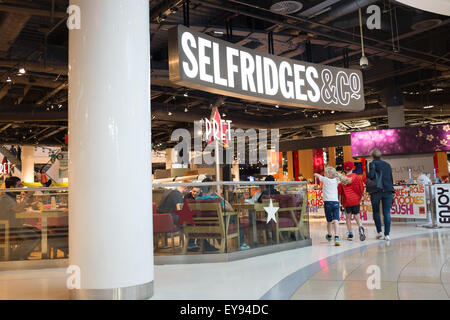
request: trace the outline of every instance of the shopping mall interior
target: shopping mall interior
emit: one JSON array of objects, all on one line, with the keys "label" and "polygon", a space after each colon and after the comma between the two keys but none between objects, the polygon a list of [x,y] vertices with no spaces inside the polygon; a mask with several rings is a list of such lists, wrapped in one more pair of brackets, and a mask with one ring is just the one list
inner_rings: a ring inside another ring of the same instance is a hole
[{"label": "shopping mall interior", "polygon": [[450,0],[305,0],[295,1],[261,0],[2,0],[0,10],[0,300],[450,300],[450,180]]}]

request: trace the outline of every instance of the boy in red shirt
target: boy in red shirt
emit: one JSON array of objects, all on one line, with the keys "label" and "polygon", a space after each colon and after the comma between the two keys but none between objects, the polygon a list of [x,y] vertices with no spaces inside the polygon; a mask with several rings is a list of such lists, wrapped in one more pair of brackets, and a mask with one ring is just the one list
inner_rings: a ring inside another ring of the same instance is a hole
[{"label": "boy in red shirt", "polygon": [[344,163],[344,169],[346,173],[347,177],[351,179],[351,182],[346,184],[342,181],[338,186],[338,192],[341,198],[341,203],[345,210],[346,216],[346,223],[348,231],[348,235],[347,239],[351,241],[353,237],[351,221],[351,216],[353,215],[358,225],[360,240],[363,241],[366,239],[365,232],[360,217],[360,203],[363,195],[364,189],[363,185],[362,180],[356,173],[352,173],[355,167],[353,162],[348,161]]}]

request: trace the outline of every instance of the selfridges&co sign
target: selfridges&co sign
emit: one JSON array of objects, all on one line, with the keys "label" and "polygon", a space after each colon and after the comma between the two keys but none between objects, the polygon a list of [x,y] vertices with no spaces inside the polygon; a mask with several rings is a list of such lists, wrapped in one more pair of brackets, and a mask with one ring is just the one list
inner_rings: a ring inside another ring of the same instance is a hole
[{"label": "selfridges&co sign", "polygon": [[364,110],[364,94],[362,76],[360,71],[297,61],[259,52],[235,45],[195,31],[181,25],[169,31],[169,67],[170,79],[173,83],[187,87],[223,95],[272,104],[278,104],[321,109],[348,111],[359,111]]}]

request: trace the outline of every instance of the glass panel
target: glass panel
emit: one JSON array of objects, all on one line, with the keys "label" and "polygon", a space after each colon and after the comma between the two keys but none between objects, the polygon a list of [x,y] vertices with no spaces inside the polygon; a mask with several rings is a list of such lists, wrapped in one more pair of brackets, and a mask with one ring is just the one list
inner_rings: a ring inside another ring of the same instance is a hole
[{"label": "glass panel", "polygon": [[274,182],[270,184],[258,182],[214,183],[178,183],[154,185],[153,195],[154,209],[153,219],[154,223],[154,255],[224,253],[254,249],[261,247],[302,240],[310,238],[307,199],[307,186],[305,182]]},{"label": "glass panel", "polygon": [[0,189],[0,256],[3,261],[33,260],[67,258],[68,254],[68,196],[67,189],[63,188],[41,188],[37,189]]}]

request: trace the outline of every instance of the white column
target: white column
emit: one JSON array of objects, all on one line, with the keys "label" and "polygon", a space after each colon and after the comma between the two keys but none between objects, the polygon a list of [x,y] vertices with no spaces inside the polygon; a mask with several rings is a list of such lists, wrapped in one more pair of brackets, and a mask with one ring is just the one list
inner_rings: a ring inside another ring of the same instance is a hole
[{"label": "white column", "polygon": [[151,157],[150,68],[149,0],[71,0],[69,4],[80,6],[81,28],[69,31],[69,201],[70,205],[69,224],[69,248],[70,264],[80,267],[80,289],[71,290],[71,298],[94,299],[143,299],[151,297],[153,290],[154,269],[153,262]]},{"label": "white column", "polygon": [[22,146],[21,158],[22,174],[22,181],[24,182],[31,183],[35,182],[34,165],[35,165],[34,160],[34,147],[32,146]]}]

